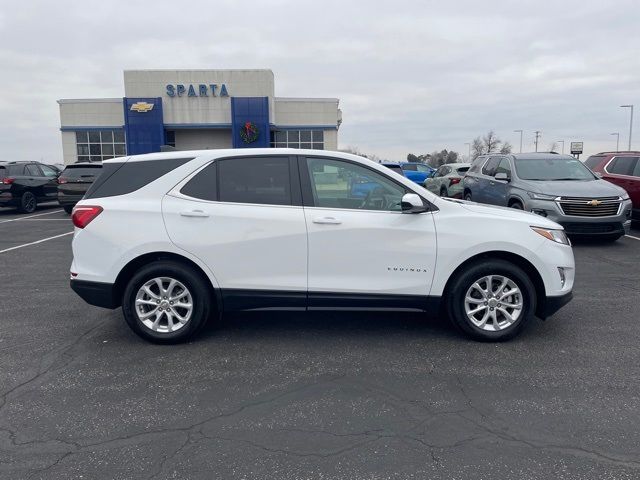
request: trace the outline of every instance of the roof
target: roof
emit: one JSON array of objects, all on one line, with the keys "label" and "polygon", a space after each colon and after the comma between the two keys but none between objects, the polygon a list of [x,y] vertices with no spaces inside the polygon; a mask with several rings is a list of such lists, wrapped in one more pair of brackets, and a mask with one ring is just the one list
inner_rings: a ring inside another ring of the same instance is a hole
[{"label": "roof", "polygon": [[629,151],[610,151],[600,152],[593,155],[633,155],[635,156],[640,155],[640,151],[633,151],[627,150]]},{"label": "roof", "polygon": [[528,153],[510,153],[516,159],[524,160],[543,159],[547,159],[551,158],[556,159],[568,159],[575,160],[575,157],[567,154],[560,154],[553,152],[532,152]]}]

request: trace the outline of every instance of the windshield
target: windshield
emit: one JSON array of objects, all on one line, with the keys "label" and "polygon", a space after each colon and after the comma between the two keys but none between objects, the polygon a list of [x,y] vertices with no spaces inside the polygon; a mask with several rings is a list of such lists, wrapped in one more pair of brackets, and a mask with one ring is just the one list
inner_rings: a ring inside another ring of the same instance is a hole
[{"label": "windshield", "polygon": [[591,172],[582,162],[576,159],[558,158],[542,158],[538,159],[515,159],[515,166],[518,177],[524,180],[537,180],[550,181],[573,180],[577,181],[592,180],[597,178]]}]

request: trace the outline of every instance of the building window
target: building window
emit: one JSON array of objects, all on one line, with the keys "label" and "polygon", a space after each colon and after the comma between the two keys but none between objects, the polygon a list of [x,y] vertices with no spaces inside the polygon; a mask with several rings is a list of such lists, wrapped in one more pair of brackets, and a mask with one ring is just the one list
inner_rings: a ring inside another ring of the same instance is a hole
[{"label": "building window", "polygon": [[292,148],[313,149],[324,150],[324,131],[320,130],[277,130],[271,132],[271,147],[278,148]]},{"label": "building window", "polygon": [[126,151],[124,130],[120,129],[104,130],[76,131],[77,157],[77,162],[96,162],[126,155]]},{"label": "building window", "polygon": [[175,131],[171,131],[167,130],[165,132],[165,145],[171,146],[174,147],[176,146],[175,135]]}]

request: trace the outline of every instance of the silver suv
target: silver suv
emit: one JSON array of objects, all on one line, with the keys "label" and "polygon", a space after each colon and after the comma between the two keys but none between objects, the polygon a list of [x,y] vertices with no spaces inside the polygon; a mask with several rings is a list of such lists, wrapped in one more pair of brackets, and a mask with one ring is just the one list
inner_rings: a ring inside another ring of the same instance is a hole
[{"label": "silver suv", "polygon": [[568,234],[590,236],[598,236],[614,241],[629,231],[631,220],[631,202],[625,190],[598,177],[580,161],[571,156],[551,153],[527,153],[523,154],[495,154],[479,156],[473,163],[463,180],[463,194],[465,200],[514,208],[528,211],[548,218],[562,225]]}]

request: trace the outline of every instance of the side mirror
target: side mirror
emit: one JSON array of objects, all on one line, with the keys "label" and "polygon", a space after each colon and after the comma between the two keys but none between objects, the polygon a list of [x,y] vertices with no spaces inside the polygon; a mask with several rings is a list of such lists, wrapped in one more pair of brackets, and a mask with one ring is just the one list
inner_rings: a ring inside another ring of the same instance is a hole
[{"label": "side mirror", "polygon": [[498,172],[500,173],[496,173],[494,177],[495,179],[496,180],[509,182],[510,180],[510,178],[506,173],[502,172]]},{"label": "side mirror", "polygon": [[421,213],[427,211],[427,208],[424,204],[420,196],[414,193],[408,193],[403,196],[401,202],[401,208],[403,213]]}]

